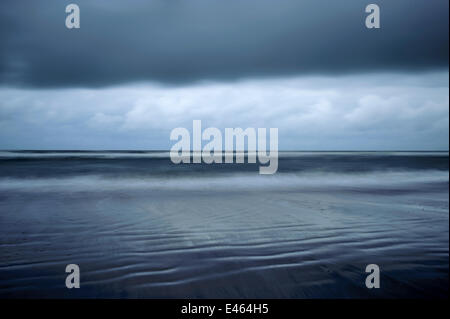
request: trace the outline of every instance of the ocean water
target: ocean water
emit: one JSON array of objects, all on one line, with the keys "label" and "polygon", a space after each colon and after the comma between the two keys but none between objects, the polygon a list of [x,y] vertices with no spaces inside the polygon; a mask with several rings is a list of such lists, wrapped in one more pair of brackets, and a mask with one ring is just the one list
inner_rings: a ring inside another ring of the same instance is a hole
[{"label": "ocean water", "polygon": [[[166,152],[95,152],[1,151],[0,156],[0,297],[15,298],[352,298],[419,298],[448,297],[449,253],[449,185],[448,152],[280,152],[278,173],[271,175],[258,175],[259,164],[172,164]],[[69,264],[78,264],[81,272],[81,289],[67,289],[65,267]],[[377,264],[381,271],[379,289],[367,289],[365,267],[369,264]]]}]

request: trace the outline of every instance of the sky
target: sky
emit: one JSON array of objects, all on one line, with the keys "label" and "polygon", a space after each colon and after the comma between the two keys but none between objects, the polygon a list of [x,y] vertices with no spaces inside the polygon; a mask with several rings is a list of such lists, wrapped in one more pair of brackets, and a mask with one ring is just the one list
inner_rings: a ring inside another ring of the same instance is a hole
[{"label": "sky", "polygon": [[[279,148],[287,150],[448,150],[449,138],[448,0],[344,1],[304,0],[158,0],[139,1],[99,0],[94,1],[28,0],[2,0],[0,7],[0,149],[169,149],[173,142],[169,140],[171,130],[177,127],[192,129],[192,120],[200,119],[205,127],[277,127],[279,131]],[[378,4],[381,11],[381,29],[365,28],[365,7],[370,3]],[[65,6],[75,2],[80,8],[80,29],[66,29]]]}]

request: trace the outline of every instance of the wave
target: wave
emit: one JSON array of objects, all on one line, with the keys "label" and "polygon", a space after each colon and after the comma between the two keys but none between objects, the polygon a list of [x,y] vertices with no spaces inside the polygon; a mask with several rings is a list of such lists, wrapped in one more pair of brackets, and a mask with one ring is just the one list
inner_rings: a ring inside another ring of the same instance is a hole
[{"label": "wave", "polygon": [[[170,151],[0,151],[0,160],[4,160],[43,159],[54,159],[73,158],[96,159],[111,159],[144,158],[152,159],[153,158],[170,158]],[[430,156],[449,157],[449,151],[366,151],[364,152],[356,151],[278,151],[278,158],[306,157],[323,156],[393,156],[397,157],[410,156]],[[222,152],[223,155],[229,152]],[[249,152],[244,152],[247,156]]]},{"label": "wave", "polygon": [[74,158],[97,159],[95,158],[104,159],[115,159],[138,158],[169,158],[171,154],[167,151],[117,151],[113,152],[109,151],[59,151],[55,152],[51,151],[0,151],[0,160],[41,159],[55,159]]},{"label": "wave", "polygon": [[301,189],[352,188],[352,187],[365,188],[402,187],[414,186],[418,184],[449,183],[449,172],[440,170],[419,170],[415,171],[390,171],[363,173],[349,173],[345,174],[339,173],[278,173],[274,175],[262,175],[249,173],[214,176],[205,176],[199,175],[193,176],[163,177],[107,177],[99,175],[89,175],[70,177],[46,178],[0,178],[0,191],[68,191],[72,192],[83,191],[95,192],[102,191],[141,190],[202,190],[206,191],[215,190],[225,191],[230,190],[236,191],[245,190],[278,190]]}]

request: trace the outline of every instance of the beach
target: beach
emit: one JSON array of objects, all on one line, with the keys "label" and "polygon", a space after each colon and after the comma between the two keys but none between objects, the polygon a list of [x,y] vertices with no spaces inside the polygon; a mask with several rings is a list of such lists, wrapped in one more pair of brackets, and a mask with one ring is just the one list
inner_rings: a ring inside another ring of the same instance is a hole
[{"label": "beach", "polygon": [[[23,152],[1,151],[0,159],[0,296],[4,298],[351,298],[448,298],[449,244],[448,152],[280,152],[278,173],[272,175],[259,175],[257,164],[172,164],[167,152],[119,151],[89,152],[69,151]],[[367,264],[377,264],[381,269],[380,289],[368,289],[365,285]],[[65,267],[69,264],[78,264],[80,269],[81,289],[67,289]]]}]

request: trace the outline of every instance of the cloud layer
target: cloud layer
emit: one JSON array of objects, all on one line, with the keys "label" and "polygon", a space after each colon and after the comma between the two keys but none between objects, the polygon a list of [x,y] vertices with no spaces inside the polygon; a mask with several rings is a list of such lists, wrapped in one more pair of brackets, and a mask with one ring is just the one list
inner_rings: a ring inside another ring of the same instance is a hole
[{"label": "cloud layer", "polygon": [[372,72],[421,71],[448,68],[448,0],[377,0],[381,10],[381,30],[366,29],[364,25],[366,1],[282,0],[182,0],[172,1],[160,0],[127,2],[120,0],[76,0],[81,10],[81,29],[67,30],[64,24],[68,1],[52,0],[47,1],[3,0],[0,4],[0,84],[33,87],[100,87],[142,81],[155,81],[168,84],[182,84],[202,80],[229,80],[260,76],[327,75]]},{"label": "cloud layer", "polygon": [[352,76],[313,76],[269,79],[251,79],[234,82],[209,82],[173,87],[150,84],[125,85],[100,89],[46,89],[0,88],[0,149],[169,149],[172,144],[169,139],[170,131],[176,127],[192,128],[192,120],[200,118],[204,127],[213,126],[222,129],[226,127],[279,127],[280,150],[448,150],[449,118],[449,108],[448,72],[434,72],[417,75],[390,73]]},{"label": "cloud layer", "polygon": [[127,2],[120,0],[75,0],[81,10],[81,29],[70,30],[65,27],[65,8],[71,1],[2,0],[0,7],[0,149],[169,149],[169,131],[178,126],[190,128],[194,119],[200,119],[205,127],[279,127],[280,150],[448,150],[449,117],[448,104],[448,0],[376,0],[381,9],[381,29],[367,29],[364,24],[367,1],[293,0],[138,0]]}]

